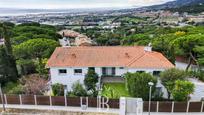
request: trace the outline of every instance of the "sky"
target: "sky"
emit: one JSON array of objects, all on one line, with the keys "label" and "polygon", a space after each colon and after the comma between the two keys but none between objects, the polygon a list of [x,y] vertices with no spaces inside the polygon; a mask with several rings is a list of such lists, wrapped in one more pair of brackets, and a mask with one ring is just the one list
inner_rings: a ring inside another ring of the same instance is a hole
[{"label": "sky", "polygon": [[170,1],[174,1],[172,0],[0,0],[0,8],[26,8],[31,9],[35,8],[40,9],[63,9],[80,8],[96,8],[113,7],[122,7],[139,6],[146,6],[151,5],[164,3]]}]

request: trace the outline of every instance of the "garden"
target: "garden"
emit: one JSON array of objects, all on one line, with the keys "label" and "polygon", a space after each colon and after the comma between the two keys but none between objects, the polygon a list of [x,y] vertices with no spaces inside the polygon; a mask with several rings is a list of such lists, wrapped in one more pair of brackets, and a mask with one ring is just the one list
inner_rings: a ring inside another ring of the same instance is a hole
[{"label": "garden", "polygon": [[133,73],[127,73],[123,76],[125,76],[125,83],[104,83],[103,85],[102,96],[108,97],[111,98],[118,99],[121,97],[132,97],[143,98],[146,102],[149,98],[149,87],[148,82],[153,82],[154,84],[152,88],[152,95],[153,93],[152,99],[158,101],[165,101],[167,100],[172,101],[170,100],[179,101],[185,101],[190,99],[189,95],[193,93],[195,88],[194,84],[187,80],[192,75],[185,71],[173,68],[165,71],[161,73],[159,78],[166,89],[167,91],[168,97],[163,97],[163,92],[159,91],[158,93],[156,86],[157,82],[157,78],[148,73],[137,73],[139,72]]},{"label": "garden", "polygon": [[125,83],[104,83],[102,92],[102,96],[109,97],[110,98],[114,98],[112,99],[116,98],[119,99],[117,98],[124,97],[130,97],[129,93],[126,88],[125,85]]}]

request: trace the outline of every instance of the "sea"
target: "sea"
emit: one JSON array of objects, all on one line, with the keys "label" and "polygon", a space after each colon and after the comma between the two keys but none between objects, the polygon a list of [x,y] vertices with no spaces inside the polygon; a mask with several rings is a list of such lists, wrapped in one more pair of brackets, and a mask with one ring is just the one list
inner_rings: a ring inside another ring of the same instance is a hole
[{"label": "sea", "polygon": [[[3,16],[17,16],[31,14],[40,14],[55,13],[70,13],[85,12],[91,12],[96,11],[94,12],[101,11],[115,10],[124,9],[128,9],[126,8],[93,8],[89,9],[85,8],[67,9],[24,9],[8,8],[0,8],[0,14],[1,18]],[[128,8],[129,10],[129,7]]]}]

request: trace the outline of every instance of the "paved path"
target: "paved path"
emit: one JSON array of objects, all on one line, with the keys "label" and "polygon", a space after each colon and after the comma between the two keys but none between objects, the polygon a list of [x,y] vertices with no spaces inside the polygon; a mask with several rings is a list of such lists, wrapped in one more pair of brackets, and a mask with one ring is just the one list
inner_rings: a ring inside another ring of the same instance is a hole
[{"label": "paved path", "polygon": [[[119,111],[119,109],[107,109],[109,110],[105,109],[102,109],[100,110],[96,108],[91,108],[90,106],[87,110],[83,110],[79,107],[72,107],[56,106],[50,106],[34,105],[11,105],[9,104],[4,106],[6,106],[6,108],[21,109],[29,109],[44,110],[59,110],[63,111],[78,112],[94,112],[101,113],[99,112],[108,113],[118,113]],[[0,104],[0,108],[2,108],[2,104]]]},{"label": "paved path", "polygon": [[[83,110],[79,107],[71,107],[55,106],[44,106],[36,105],[38,106],[34,105],[6,105],[6,108],[20,109],[41,110],[56,110],[61,111],[59,110],[63,111],[78,112],[87,112],[96,113],[96,114],[97,115],[97,113],[105,113],[119,114],[119,109],[115,109],[103,110],[99,110],[95,108],[88,108],[87,110]],[[204,115],[204,111],[203,113],[151,113],[151,115]],[[144,113],[142,114],[144,115],[148,115],[148,113],[146,112]],[[1,103],[0,105],[0,109],[2,107]]]},{"label": "paved path", "polygon": [[192,78],[188,79],[193,83],[195,84],[195,89],[194,94],[191,95],[191,101],[200,101],[203,96],[204,98],[204,82],[202,82],[196,79]]}]

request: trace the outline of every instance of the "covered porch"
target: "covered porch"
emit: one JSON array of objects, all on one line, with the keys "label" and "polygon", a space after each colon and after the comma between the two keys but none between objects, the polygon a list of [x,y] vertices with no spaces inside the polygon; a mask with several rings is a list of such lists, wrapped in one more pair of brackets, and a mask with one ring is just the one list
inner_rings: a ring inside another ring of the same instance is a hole
[{"label": "covered porch", "polygon": [[100,78],[101,78],[101,82],[104,83],[124,83],[124,79],[121,75],[117,75],[119,74],[117,73],[119,69],[120,68],[112,67],[102,67],[101,70],[102,74]]}]

